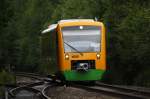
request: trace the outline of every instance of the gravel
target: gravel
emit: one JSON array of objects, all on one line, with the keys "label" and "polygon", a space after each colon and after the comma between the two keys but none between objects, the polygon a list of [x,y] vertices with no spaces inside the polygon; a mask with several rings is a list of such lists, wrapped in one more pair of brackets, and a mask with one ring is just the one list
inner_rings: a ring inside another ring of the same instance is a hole
[{"label": "gravel", "polygon": [[87,90],[72,87],[58,86],[57,87],[55,86],[56,87],[51,87],[48,92],[48,94],[51,98],[52,99],[122,99],[120,98],[116,98],[109,96],[104,95],[100,93],[85,91]]}]

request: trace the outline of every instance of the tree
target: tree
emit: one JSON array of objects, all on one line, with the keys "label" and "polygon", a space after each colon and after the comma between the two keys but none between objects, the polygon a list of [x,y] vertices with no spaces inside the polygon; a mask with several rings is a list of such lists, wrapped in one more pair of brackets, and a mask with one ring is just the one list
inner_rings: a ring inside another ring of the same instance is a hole
[{"label": "tree", "polygon": [[[110,69],[113,81],[113,82],[118,83],[129,84],[133,84],[135,80],[138,75],[143,75],[139,72],[143,72],[140,70],[145,70],[143,66],[143,65],[147,67],[148,64],[150,64],[147,59],[145,58],[150,50],[148,50],[149,40],[147,39],[148,40],[144,39],[150,37],[148,33],[149,31],[148,27],[150,26],[149,24],[149,20],[148,15],[149,17],[150,13],[148,13],[148,4],[147,6],[148,1],[143,2],[137,1],[139,0],[133,1],[120,1],[112,0],[106,3],[108,8],[104,15],[104,18],[107,25],[108,35],[108,48],[109,64],[111,64]],[[145,59],[147,60],[142,60]]]}]

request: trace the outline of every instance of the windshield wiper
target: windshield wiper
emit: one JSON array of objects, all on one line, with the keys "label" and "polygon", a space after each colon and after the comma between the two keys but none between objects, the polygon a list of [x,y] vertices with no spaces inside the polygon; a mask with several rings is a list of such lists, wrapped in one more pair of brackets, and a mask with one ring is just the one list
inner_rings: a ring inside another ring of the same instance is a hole
[{"label": "windshield wiper", "polygon": [[69,44],[64,41],[65,44],[69,46],[69,47],[73,49],[77,52],[81,54],[79,55],[83,55],[83,53],[76,49],[76,48]]}]

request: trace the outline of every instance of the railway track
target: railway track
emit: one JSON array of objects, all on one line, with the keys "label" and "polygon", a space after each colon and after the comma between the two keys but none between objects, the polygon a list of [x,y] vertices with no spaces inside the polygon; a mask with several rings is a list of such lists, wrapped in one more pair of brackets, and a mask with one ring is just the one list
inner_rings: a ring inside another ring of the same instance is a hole
[{"label": "railway track", "polygon": [[123,91],[127,93],[136,94],[134,95],[142,96],[144,98],[149,99],[150,97],[150,91],[146,91],[138,89],[132,88],[123,87],[115,85],[111,85],[102,83],[96,83],[96,86],[108,88],[112,88],[110,89],[121,91],[119,92]]},{"label": "railway track", "polygon": [[[21,88],[13,89],[12,93],[11,93],[11,97],[17,97],[18,95],[21,91],[27,91],[28,93],[35,93],[32,95],[32,98],[33,96],[36,97],[36,98],[33,98],[33,99],[36,99],[38,97],[39,99],[42,99],[42,94],[41,94],[41,91],[38,90],[31,87],[27,87],[28,86],[20,87]],[[20,96],[23,96],[23,95],[20,95]],[[12,93],[14,93],[12,94]],[[31,96],[30,97],[31,97]]]},{"label": "railway track", "polygon": [[128,88],[118,86],[105,84],[103,83],[96,83],[95,86],[91,86],[79,85],[73,84],[73,87],[81,88],[85,89],[89,91],[96,92],[111,96],[123,98],[130,99],[150,99],[150,92],[141,90],[139,90]]},{"label": "railway track", "polygon": [[42,96],[46,99],[50,99],[52,98],[48,95],[48,91],[51,87],[55,87],[57,85],[55,84],[51,84],[53,85],[49,85],[44,88],[43,88],[42,92]]},{"label": "railway track", "polygon": [[[74,87],[85,89],[89,91],[101,93],[109,96],[119,97],[127,99],[150,99],[150,91],[139,90],[131,88],[123,87],[115,85],[111,85],[102,83],[96,83],[95,86],[90,86],[78,84],[72,84],[69,86]],[[16,76],[22,76],[31,78],[39,80],[38,82],[37,82],[26,84],[22,86],[17,87],[11,90],[10,89],[10,94],[11,96],[15,96],[20,90],[27,90],[31,92],[35,93],[35,95],[41,97],[38,99],[51,99],[48,94],[48,90],[52,87],[54,87],[61,84],[62,85],[61,81],[56,79],[55,80],[52,78],[47,78],[46,76],[42,76],[37,74],[29,73],[16,73]],[[45,85],[44,84],[46,85],[42,87],[42,90],[36,89],[37,88],[33,86]]]},{"label": "railway track", "polygon": [[32,73],[18,72],[17,73],[16,71],[15,76],[19,76],[31,78],[41,81],[44,81],[49,82],[53,80],[52,77],[47,77],[47,75],[43,75]]},{"label": "railway track", "polygon": [[[19,86],[21,85],[17,84],[17,87],[13,88],[14,89],[9,90],[9,95],[12,97],[16,97],[19,92],[23,90],[27,90],[26,91],[34,93],[34,96],[39,97],[39,99],[50,99],[50,97],[48,97],[47,93],[46,95],[47,90],[50,86],[54,86],[55,83],[55,86],[57,82],[57,84],[60,83],[61,83],[61,81],[56,79],[51,78],[54,76],[51,76],[47,77],[46,75],[42,75],[42,76],[38,74],[30,73],[18,72],[14,74],[16,75],[15,76],[25,77],[33,79],[35,79],[36,82],[29,83],[27,82],[23,85]],[[43,87],[39,89],[39,88],[36,87],[41,86]],[[35,99],[37,98],[33,98],[31,99]]]},{"label": "railway track", "polygon": [[14,97],[17,92],[24,89],[35,92],[39,92],[39,91],[31,87],[36,86],[43,84],[42,80],[41,82],[37,82],[29,84],[27,84],[23,86],[19,86],[14,88],[9,91],[9,94]]},{"label": "railway track", "polygon": [[32,96],[32,99],[35,99],[38,97],[38,99],[44,99],[42,95],[42,92],[38,89],[35,88],[35,86],[38,86],[46,84],[44,83],[48,84],[52,79],[45,77],[47,76],[42,76],[38,74],[30,73],[19,72],[15,73],[15,76],[19,76],[20,78],[25,77],[32,79],[33,80],[32,84],[30,81],[30,84],[27,80],[27,82],[22,82],[24,83],[23,86],[21,81],[21,83],[17,83],[17,87],[13,88],[10,90],[9,89],[9,93],[10,97],[16,97],[18,94],[19,93],[24,90],[28,92],[29,93],[33,93],[34,98]]}]

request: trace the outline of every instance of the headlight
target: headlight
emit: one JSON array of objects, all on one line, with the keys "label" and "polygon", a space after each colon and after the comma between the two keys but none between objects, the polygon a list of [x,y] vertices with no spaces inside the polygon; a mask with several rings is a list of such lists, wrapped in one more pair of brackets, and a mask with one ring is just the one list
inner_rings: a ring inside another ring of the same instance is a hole
[{"label": "headlight", "polygon": [[100,54],[95,55],[97,56],[97,59],[100,59]]},{"label": "headlight", "polygon": [[65,59],[69,59],[69,55],[66,54],[65,57]]}]

